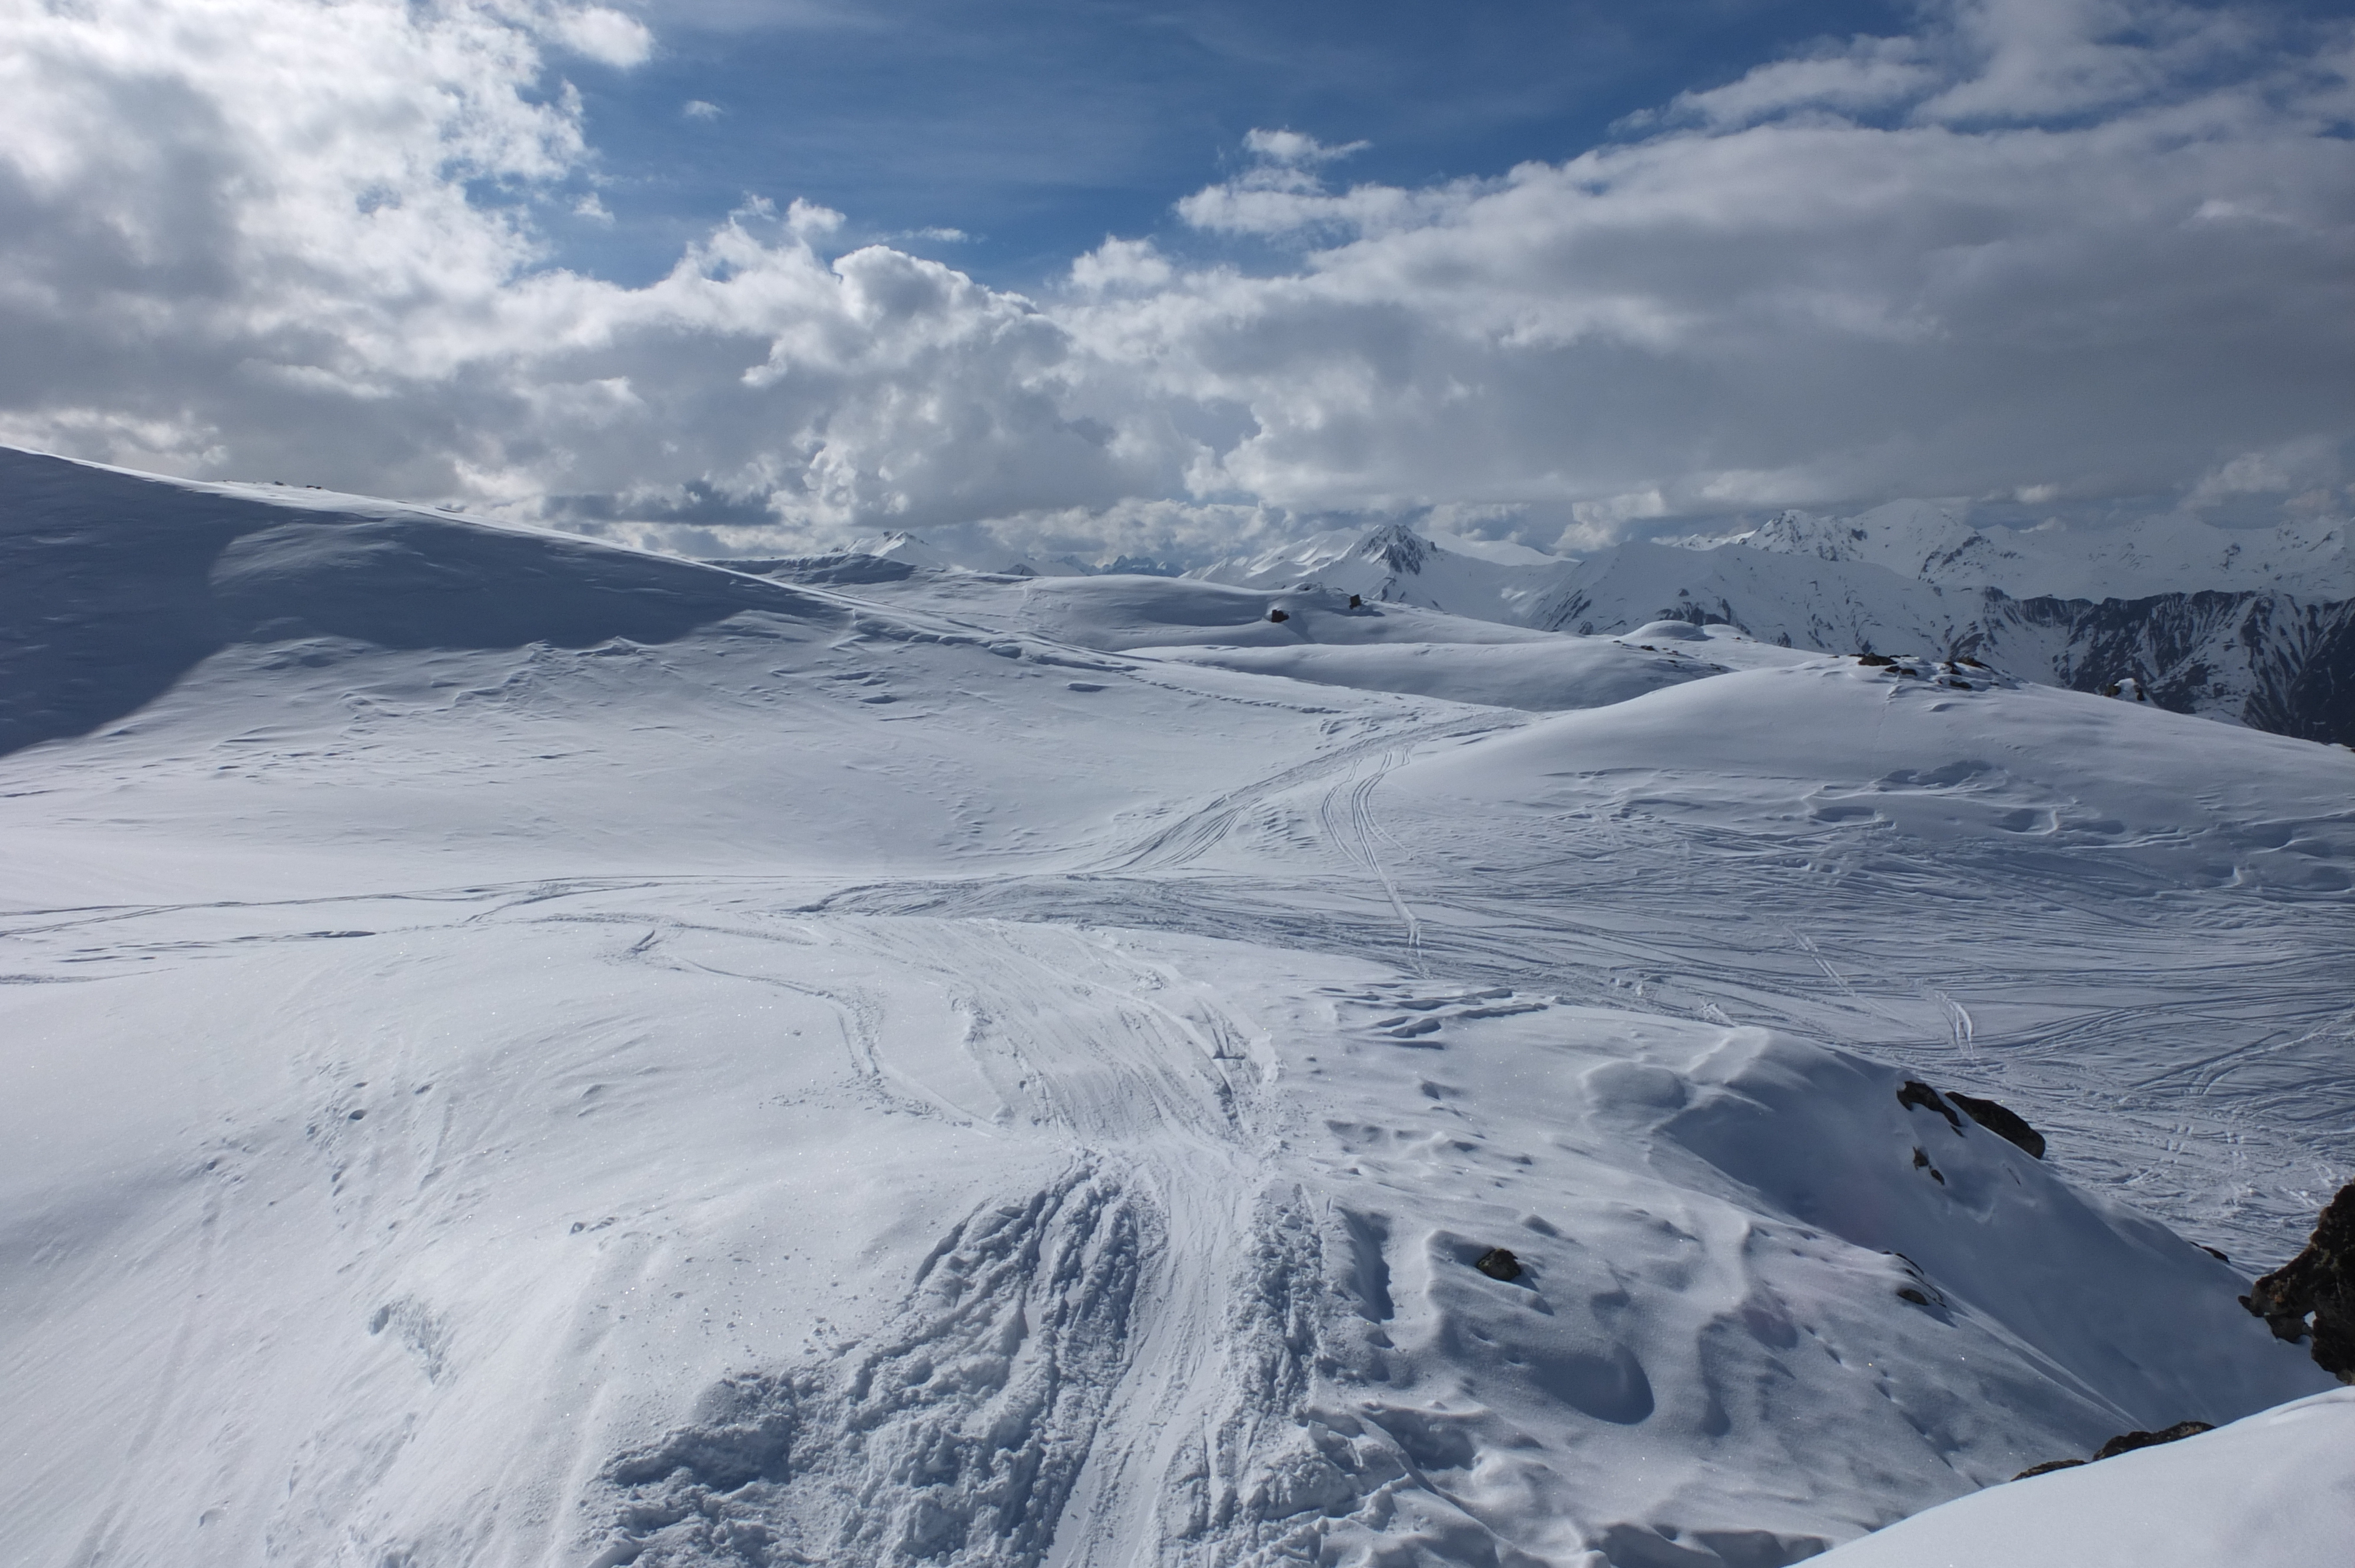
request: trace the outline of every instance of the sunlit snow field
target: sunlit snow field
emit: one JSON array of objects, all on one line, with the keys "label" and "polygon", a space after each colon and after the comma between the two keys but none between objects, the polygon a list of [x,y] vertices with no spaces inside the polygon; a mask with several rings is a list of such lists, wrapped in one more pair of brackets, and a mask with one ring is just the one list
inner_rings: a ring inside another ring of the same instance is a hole
[{"label": "sunlit snow field", "polygon": [[[2131,1428],[2233,1419],[2337,1386],[2234,1302],[2345,1180],[2355,1100],[2355,753],[1916,660],[1901,672],[1689,629],[1582,640],[1302,591],[1137,577],[1029,579],[928,572],[870,586],[804,587],[340,497],[160,482],[0,452],[0,536],[11,630],[0,775],[0,1378],[13,1418],[0,1482],[11,1559],[34,1563],[1480,1563],[1748,1568],[1792,1562]],[[1896,1097],[1908,1077],[2001,1100],[2046,1134],[2047,1159]],[[1469,1266],[1501,1245],[1526,1270],[1505,1282]]]}]

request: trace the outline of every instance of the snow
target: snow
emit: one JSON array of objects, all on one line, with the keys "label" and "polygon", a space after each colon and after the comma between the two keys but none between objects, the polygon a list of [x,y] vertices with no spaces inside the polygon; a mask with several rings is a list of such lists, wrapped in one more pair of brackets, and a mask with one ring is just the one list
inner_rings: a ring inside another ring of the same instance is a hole
[{"label": "snow", "polygon": [[1450,535],[1444,544],[1398,524],[1369,530],[1329,530],[1251,557],[1221,560],[1188,575],[1200,579],[1261,588],[1296,588],[1312,584],[1346,596],[1354,592],[1369,601],[1397,602],[1480,620],[1514,623],[1527,620],[1531,605],[1571,569],[1568,562],[1521,547],[1476,546]]},{"label": "snow", "polygon": [[2345,521],[2324,518],[2263,528],[2230,528],[2182,514],[2143,519],[2127,528],[2073,527],[2059,520],[2027,529],[1969,521],[1966,503],[1916,501],[1891,502],[1847,518],[1785,512],[1754,530],[1671,542],[1707,551],[1735,545],[1764,552],[1872,564],[1899,576],[1950,588],[1995,588],[2015,598],[2140,598],[2177,592],[2264,590],[2318,601],[2355,599],[2355,562]]},{"label": "snow", "polygon": [[2344,1562],[2355,1531],[2355,1477],[2345,1457],[2355,1446],[2355,1391],[2341,1390],[2286,1404],[2208,1434],[2017,1483],[1948,1503],[1822,1558],[1826,1568],[1957,1568],[1991,1562],[2041,1568],[2200,1568],[2231,1562],[2276,1568],[2328,1568]]},{"label": "snow", "polygon": [[[1870,666],[1680,621],[1588,640],[1287,585],[911,570],[886,582],[794,583],[318,492],[192,485],[0,452],[0,1360],[20,1433],[0,1467],[16,1561],[407,1563],[1485,1563],[1744,1568],[1910,1540],[1884,1525],[2151,1473],[2155,1452],[2011,1487],[2020,1467],[2189,1417],[2225,1424],[2333,1386],[2234,1302],[2345,1179],[2355,756],[1925,660]],[[1909,1079],[2000,1099],[2049,1137],[2044,1160],[1899,1092]],[[2336,1528],[2322,1501],[2288,1500],[2280,1530]],[[1508,1282],[1469,1266],[1500,1245],[1526,1268]]]},{"label": "snow", "polygon": [[1252,559],[1218,562],[1200,576],[1263,588],[1307,585],[1546,630],[1661,640],[1668,620],[1734,625],[1754,640],[1817,652],[1975,655],[2027,678],[2087,691],[2129,683],[2165,707],[2302,738],[2355,744],[2342,693],[2355,663],[2355,566],[2343,521],[2318,520],[2263,530],[2229,530],[2185,516],[2146,520],[2127,530],[1976,527],[1960,503],[1896,502],[1846,519],[1787,512],[1740,534],[1620,543],[1573,561],[1421,537],[1401,525],[1327,533]]}]

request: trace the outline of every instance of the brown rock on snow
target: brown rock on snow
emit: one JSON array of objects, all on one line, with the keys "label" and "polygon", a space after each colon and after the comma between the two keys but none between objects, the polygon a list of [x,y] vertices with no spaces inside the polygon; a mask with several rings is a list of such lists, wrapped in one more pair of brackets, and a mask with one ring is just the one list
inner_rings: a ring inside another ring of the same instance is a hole
[{"label": "brown rock on snow", "polygon": [[1518,1278],[1523,1271],[1515,1255],[1507,1248],[1491,1248],[1474,1262],[1475,1268],[1490,1277],[1502,1281],[1508,1281]]},{"label": "brown rock on snow", "polygon": [[[2102,1445],[2092,1457],[2094,1462],[2142,1448],[2171,1442],[2213,1430],[2211,1424],[2196,1420],[2187,1420],[2158,1431],[2133,1431],[2115,1436]],[[2077,1459],[2060,1459],[2039,1464],[2020,1472],[2012,1479],[2019,1480],[2087,1463]]]},{"label": "brown rock on snow", "polygon": [[2257,1280],[2241,1304],[2265,1321],[2278,1338],[2294,1342],[2313,1336],[2312,1355],[2317,1363],[2344,1383],[2355,1383],[2355,1182],[2343,1187],[2321,1213],[2307,1246],[2292,1262]]},{"label": "brown rock on snow", "polygon": [[1962,1129],[1960,1118],[1932,1086],[1919,1080],[1906,1080],[1897,1092],[1897,1097],[1901,1105],[1910,1107],[1916,1107],[1932,1110],[1944,1117],[1957,1133]]},{"label": "brown rock on snow", "polygon": [[2046,1144],[2043,1136],[2014,1112],[1994,1101],[1949,1090],[1945,1097],[1981,1126],[2013,1143],[2038,1160],[2044,1158]]},{"label": "brown rock on snow", "polygon": [[2092,1457],[2096,1460],[2105,1459],[2126,1452],[2175,1441],[2212,1430],[2212,1424],[2196,1420],[2187,1420],[2158,1431],[2133,1431],[2110,1438]]}]

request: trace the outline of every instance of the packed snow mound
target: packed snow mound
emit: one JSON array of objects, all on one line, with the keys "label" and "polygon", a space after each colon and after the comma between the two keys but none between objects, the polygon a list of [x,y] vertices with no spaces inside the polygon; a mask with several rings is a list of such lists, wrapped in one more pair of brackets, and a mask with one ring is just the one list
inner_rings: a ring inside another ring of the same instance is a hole
[{"label": "packed snow mound", "polygon": [[1489,644],[1453,643],[1304,645],[1288,648],[1226,649],[1176,654],[1189,662],[1275,676],[1313,684],[1399,693],[1535,712],[1557,712],[1608,705],[1656,690],[1723,672],[1725,667],[1694,657],[1644,652],[1610,640],[1562,637],[1538,641]]},{"label": "packed snow mound", "polygon": [[[1309,1142],[1340,1225],[1327,1248],[1343,1316],[1318,1346],[1340,1369],[1310,1403],[1331,1484],[1359,1493],[1400,1465],[1449,1504],[1413,1499],[1434,1536],[1459,1512],[1482,1525],[1499,1551],[1561,1562],[1593,1550],[1610,1564],[1790,1563],[1879,1522],[1868,1499],[1949,1495],[2001,1480],[2048,1450],[2089,1447],[2115,1430],[2203,1409],[2235,1413],[2325,1383],[2237,1307],[2244,1277],[2160,1227],[2086,1193],[1993,1132],[1901,1098],[1902,1073],[1764,1030],[1713,1028],[1505,992],[1396,983],[1334,991],[1343,1037],[1293,1070],[1312,1080],[1329,1137]],[[1522,1272],[1500,1282],[1474,1266],[1492,1245],[1511,1250]],[[1357,1515],[1334,1544],[1380,1553]]]},{"label": "packed snow mound", "polygon": [[1543,721],[1518,733],[1398,769],[1386,789],[1533,811],[1599,789],[1657,810],[1887,829],[1910,838],[1943,842],[1962,854],[2034,858],[2058,852],[2089,853],[2144,877],[2193,885],[2260,885],[2328,893],[2355,886],[2355,755],[2336,747],[2254,734],[2218,747],[2208,722],[2138,705],[2012,682],[1969,667],[1820,659],[1785,667],[1750,670],[1654,693],[1614,707]]},{"label": "packed snow mound", "polygon": [[2024,1568],[2335,1568],[2346,1563],[2355,1530],[2355,1390],[2342,1390],[2299,1400],[2199,1436],[1996,1488],[1929,1510],[1821,1557],[1823,1568],[1975,1568],[1983,1563]]}]

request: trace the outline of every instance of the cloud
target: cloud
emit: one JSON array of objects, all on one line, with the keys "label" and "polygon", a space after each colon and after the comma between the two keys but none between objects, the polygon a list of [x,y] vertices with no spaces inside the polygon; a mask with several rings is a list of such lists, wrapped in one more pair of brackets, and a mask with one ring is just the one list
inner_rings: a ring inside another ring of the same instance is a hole
[{"label": "cloud", "polygon": [[1370,143],[1362,140],[1338,145],[1327,145],[1309,135],[1286,129],[1276,130],[1254,129],[1247,132],[1243,143],[1246,152],[1265,164],[1291,167],[1311,167],[1343,158],[1369,147]]},{"label": "cloud", "polygon": [[1206,554],[1353,512],[1464,516],[1542,542],[1591,543],[1676,518],[1920,495],[2149,496],[2225,513],[2322,504],[2355,421],[2355,41],[2343,23],[2272,35],[2245,15],[2143,4],[1955,5],[1913,37],[1829,44],[1672,101],[1614,142],[1561,163],[1415,187],[1334,179],[1348,153],[1295,131],[1253,131],[1235,175],[1176,204],[1184,238],[1112,238],[1031,298],[883,245],[845,246],[842,214],[748,203],[640,288],[552,268],[543,232],[602,215],[595,155],[563,59],[627,69],[655,40],[618,10],[509,1],[88,0],[73,9],[17,5],[0,58],[0,439],[193,474],[287,478],[476,504],[689,548],[792,549],[898,526],[1046,553]]},{"label": "cloud", "polygon": [[[1247,409],[1252,429],[1194,480],[1293,507],[1391,509],[1445,501],[1493,501],[1581,523],[2060,484],[2081,494],[2169,493],[2232,454],[2313,431],[2355,429],[2355,147],[2342,134],[2350,101],[2343,26],[2308,54],[2251,51],[2245,23],[2155,7],[1967,5],[1922,39],[1870,40],[1760,69],[1729,88],[1680,101],[1652,134],[1501,177],[1412,189],[1242,176],[1181,202],[1180,214],[1206,230],[1310,238],[1302,264],[1271,278],[1204,269],[1132,299],[1072,311],[1084,342],[1151,372],[1175,396]],[[2140,23],[2145,42],[2120,41],[2121,18]]]},{"label": "cloud", "polygon": [[717,104],[702,100],[689,100],[682,107],[681,112],[684,118],[707,121],[717,120],[723,112],[722,109]]},{"label": "cloud", "polygon": [[638,20],[606,7],[590,6],[555,11],[548,23],[554,36],[576,52],[603,65],[624,69],[642,64],[652,52],[653,36]]},{"label": "cloud", "polygon": [[1734,129],[1774,117],[1808,111],[1844,116],[1871,111],[1921,98],[1940,80],[1919,39],[1864,37],[1805,57],[1762,65],[1724,87],[1678,94],[1666,112],[1653,111],[1631,117],[1631,127],[1639,128],[1691,119],[1718,129]]}]

